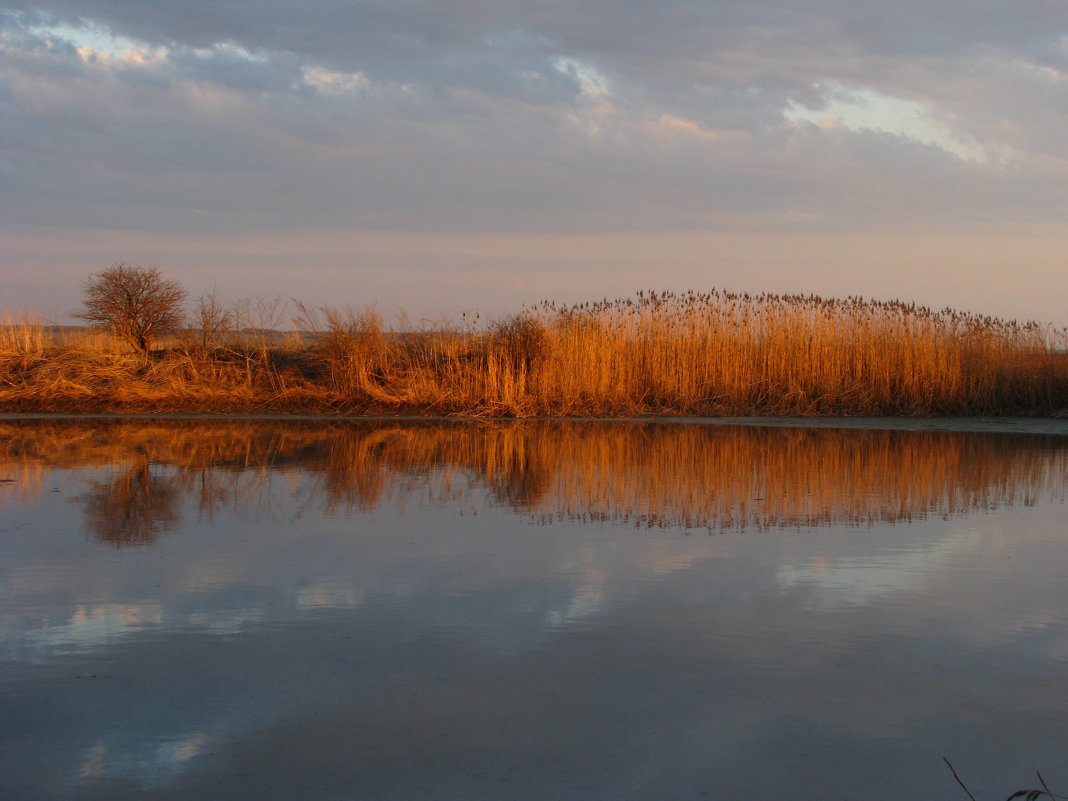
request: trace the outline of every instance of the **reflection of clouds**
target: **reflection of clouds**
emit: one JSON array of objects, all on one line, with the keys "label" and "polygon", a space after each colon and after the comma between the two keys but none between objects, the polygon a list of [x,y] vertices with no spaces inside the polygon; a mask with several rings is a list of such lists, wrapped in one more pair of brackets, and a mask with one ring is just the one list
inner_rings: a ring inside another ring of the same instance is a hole
[{"label": "reflection of clouds", "polygon": [[76,772],[76,779],[80,782],[88,779],[99,778],[104,774],[105,764],[105,760],[107,753],[107,747],[102,743],[96,743],[88,748]]},{"label": "reflection of clouds", "polygon": [[297,594],[297,608],[301,610],[329,608],[354,608],[362,602],[364,597],[363,592],[355,587],[338,582],[320,579],[307,586],[300,589]]},{"label": "reflection of clouds", "polygon": [[189,614],[186,619],[185,624],[186,628],[194,629],[201,633],[224,635],[237,634],[249,626],[262,622],[266,616],[267,612],[264,608],[250,608],[238,610],[217,609]]},{"label": "reflection of clouds", "polygon": [[613,568],[619,568],[603,558],[597,549],[583,548],[560,566],[559,572],[569,578],[571,583],[571,593],[565,603],[547,610],[544,617],[545,623],[549,628],[557,628],[589,620],[599,615],[607,604],[606,587],[615,576]]},{"label": "reflection of clouds", "polygon": [[940,541],[919,543],[906,548],[874,555],[870,554],[836,557],[832,554],[822,554],[806,562],[783,564],[776,573],[776,581],[783,590],[804,589],[807,593],[812,607],[827,610],[877,603],[887,595],[915,592],[926,582],[943,570],[949,562],[960,560],[974,553],[980,544],[978,537],[966,532],[958,532]]},{"label": "reflection of clouds", "polygon": [[557,628],[577,623],[593,618],[602,611],[605,601],[605,587],[601,584],[583,584],[575,588],[568,602],[562,609],[550,609],[545,615],[545,625],[550,628]]},{"label": "reflection of clouds", "polygon": [[[133,604],[102,604],[90,607],[78,606],[63,623],[33,627],[28,628],[26,619],[12,616],[5,619],[0,644],[0,657],[7,660],[41,661],[64,654],[116,646],[123,640],[140,636],[146,632],[167,629],[181,629],[216,635],[237,634],[253,625],[262,623],[269,614],[265,606],[235,609],[215,608],[183,613],[167,611],[165,602],[144,602]],[[203,603],[218,603],[217,598],[205,596]],[[168,601],[173,605],[182,594],[169,596]]]},{"label": "reflection of clouds", "polygon": [[210,738],[202,733],[194,733],[180,738],[164,741],[158,745],[154,759],[146,766],[149,773],[163,773],[178,769],[186,762],[201,754],[210,744]]},{"label": "reflection of clouds", "polygon": [[199,563],[190,566],[188,571],[183,578],[181,589],[185,592],[207,592],[219,590],[234,585],[235,580],[241,581],[241,577],[235,577],[234,573],[227,565],[211,563]]},{"label": "reflection of clouds", "polygon": [[77,784],[111,778],[120,778],[126,781],[132,780],[157,787],[172,779],[186,767],[186,763],[201,755],[212,745],[214,738],[202,732],[193,732],[159,741],[122,742],[109,738],[102,739],[87,748],[75,774]]},{"label": "reflection of clouds", "polygon": [[[102,604],[89,607],[78,606],[65,622],[53,625],[46,625],[24,631],[21,637],[21,647],[16,647],[15,654],[5,653],[5,658],[35,660],[50,657],[62,653],[107,645],[123,637],[161,626],[164,616],[163,606],[157,602],[136,604]],[[6,652],[11,643],[5,631],[4,643]]]},{"label": "reflection of clouds", "polygon": [[653,574],[659,576],[690,569],[701,560],[713,556],[716,550],[713,546],[706,546],[696,549],[691,548],[684,551],[669,546],[663,549],[653,548],[645,559]]}]

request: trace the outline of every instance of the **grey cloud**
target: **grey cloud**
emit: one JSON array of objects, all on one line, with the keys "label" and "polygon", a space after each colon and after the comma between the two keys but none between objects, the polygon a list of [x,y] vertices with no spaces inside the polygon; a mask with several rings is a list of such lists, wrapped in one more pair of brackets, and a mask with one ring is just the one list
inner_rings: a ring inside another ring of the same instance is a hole
[{"label": "grey cloud", "polygon": [[[508,6],[486,2],[320,3],[312,10],[297,2],[203,3],[202,8],[105,0],[10,3],[2,91],[9,221],[200,230],[266,226],[346,225],[453,230],[599,230],[714,226],[717,215],[765,216],[803,208],[832,219],[924,220],[1018,216],[1051,219],[1068,201],[1059,169],[962,164],[929,145],[871,131],[826,131],[785,121],[782,110],[792,101],[819,110],[827,99],[818,84],[828,78],[940,104],[964,134],[1048,156],[1064,155],[1060,134],[1068,120],[1059,84],[989,66],[990,53],[1038,65],[1063,60],[1068,12],[1055,5],[973,7],[973,3],[848,5],[837,0],[803,3],[533,3]],[[167,51],[156,64],[86,65],[70,45],[28,32],[55,23],[92,22]],[[562,57],[604,76],[610,91],[600,98],[584,94],[580,72],[554,67]],[[307,70],[359,72],[367,84],[311,86]]]},{"label": "grey cloud", "polygon": [[176,75],[194,80],[203,80],[221,84],[238,91],[255,92],[288,92],[300,86],[302,77],[299,61],[287,54],[273,54],[270,59],[252,60],[223,48],[200,50],[184,47],[169,54],[169,65]]},{"label": "grey cloud", "polygon": [[[826,57],[829,50],[908,57],[952,54],[981,44],[1058,53],[1057,42],[1068,23],[1068,13],[1062,4],[1032,2],[1026,10],[1011,2],[977,5],[966,0],[933,4],[912,0],[896,3],[857,4],[836,0],[813,0],[804,3],[692,2],[643,3],[598,1],[578,3],[550,2],[505,5],[477,0],[444,4],[426,1],[349,3],[338,0],[320,1],[311,8],[294,0],[257,3],[254,12],[243,2],[202,2],[197,5],[148,4],[127,0],[52,0],[42,3],[13,3],[13,9],[50,14],[69,23],[93,19],[121,32],[160,44],[176,43],[199,47],[229,39],[250,47],[326,56],[336,65],[358,66],[365,62],[389,63],[470,51],[484,45],[487,37],[512,35],[512,41],[535,47],[551,43],[577,52],[610,57],[620,63],[644,64],[665,59],[677,70],[689,59],[699,59],[725,47],[779,59],[792,52],[810,51],[813,56]],[[767,51],[768,44],[780,45],[777,51]]]},{"label": "grey cloud", "polygon": [[1068,13],[1053,5],[1022,15],[1016,3],[976,9],[972,3],[845,4],[836,0],[804,3],[627,4],[594,2],[521,4],[505,8],[490,3],[320,3],[310,12],[304,4],[277,2],[257,5],[255,15],[239,3],[207,3],[195,14],[186,6],[134,3],[53,0],[46,5],[20,4],[25,11],[40,7],[71,25],[89,19],[157,45],[200,47],[231,40],[253,51],[294,54],[334,69],[361,70],[377,80],[442,85],[458,82],[506,92],[520,85],[513,77],[524,72],[544,72],[548,59],[559,54],[583,57],[655,94],[684,92],[701,87],[760,87],[800,94],[815,81],[833,75],[843,80],[875,82],[887,91],[899,84],[914,94],[922,88],[908,76],[916,60],[929,62],[921,78],[939,83],[932,71],[954,71],[954,60],[981,47],[997,47],[1036,59],[1065,58],[1060,38],[1068,27]]}]

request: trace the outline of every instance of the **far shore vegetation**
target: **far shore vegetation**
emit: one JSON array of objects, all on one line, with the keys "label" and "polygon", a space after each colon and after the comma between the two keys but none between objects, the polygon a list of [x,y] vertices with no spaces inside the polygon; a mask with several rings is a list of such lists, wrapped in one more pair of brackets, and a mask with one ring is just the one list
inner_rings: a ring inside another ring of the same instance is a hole
[{"label": "far shore vegetation", "polygon": [[[1036,323],[1004,320],[951,309],[936,311],[909,303],[765,294],[643,292],[632,298],[562,306],[547,302],[496,322],[465,318],[454,324],[386,324],[373,309],[308,306],[297,301],[255,300],[226,305],[213,295],[202,296],[185,315],[185,291],[153,269],[118,264],[87,279],[82,317],[90,328],[60,328],[31,315],[9,314],[0,325],[0,412],[411,414],[496,416],[787,415],[813,416],[1068,415],[1068,332]],[[136,319],[137,302],[102,280],[132,278],[155,306],[152,320]]]}]

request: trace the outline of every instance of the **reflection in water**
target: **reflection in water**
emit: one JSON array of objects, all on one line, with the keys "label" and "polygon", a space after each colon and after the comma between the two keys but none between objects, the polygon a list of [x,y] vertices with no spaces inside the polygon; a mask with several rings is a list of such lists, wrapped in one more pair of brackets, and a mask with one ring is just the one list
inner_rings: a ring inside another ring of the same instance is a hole
[{"label": "reflection in water", "polygon": [[161,532],[172,530],[179,523],[178,504],[182,495],[175,478],[161,475],[152,469],[147,461],[141,460],[113,479],[104,481],[89,480],[90,489],[81,499],[84,504],[87,527],[100,541],[119,546],[152,543]]},{"label": "reflection in water", "polygon": [[624,521],[643,527],[682,527],[714,530],[896,522],[1064,497],[1068,475],[1068,441],[1059,437],[946,432],[723,427],[655,422],[482,422],[371,421],[333,422],[265,421],[24,420],[0,423],[0,469],[17,478],[24,496],[42,485],[46,469],[108,466],[120,472],[112,480],[92,482],[82,499],[89,527],[100,540],[118,545],[148,543],[177,524],[181,499],[191,497],[204,517],[221,508],[270,515],[270,481],[279,474],[310,475],[316,480],[296,491],[330,515],[369,510],[417,492],[421,502],[443,504],[488,491],[496,502],[536,520]]},{"label": "reflection in water", "polygon": [[[951,798],[958,790],[941,759],[949,756],[983,797],[1006,798],[1039,765],[1054,788],[1068,786],[1060,739],[1068,723],[1068,586],[1063,579],[1068,437],[719,426],[649,422],[201,421],[41,421],[0,423],[0,798],[258,801],[263,798],[478,799],[625,801],[653,798]],[[722,536],[634,536],[633,527],[704,527]]]}]

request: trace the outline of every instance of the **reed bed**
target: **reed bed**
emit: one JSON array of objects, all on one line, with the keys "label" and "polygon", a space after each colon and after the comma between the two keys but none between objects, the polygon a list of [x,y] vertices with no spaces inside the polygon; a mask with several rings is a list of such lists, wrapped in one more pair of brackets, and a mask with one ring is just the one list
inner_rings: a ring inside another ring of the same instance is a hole
[{"label": "reed bed", "polygon": [[764,294],[755,296],[714,291],[682,294],[643,292],[632,298],[560,307],[548,301],[513,317],[483,325],[388,328],[373,311],[297,306],[296,333],[283,337],[270,332],[190,330],[171,339],[162,350],[144,355],[99,335],[58,337],[30,319],[0,325],[0,410],[11,411],[410,413],[492,416],[765,415],[1051,415],[1068,411],[1068,331],[947,309],[937,311],[907,303]]}]

